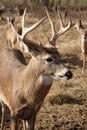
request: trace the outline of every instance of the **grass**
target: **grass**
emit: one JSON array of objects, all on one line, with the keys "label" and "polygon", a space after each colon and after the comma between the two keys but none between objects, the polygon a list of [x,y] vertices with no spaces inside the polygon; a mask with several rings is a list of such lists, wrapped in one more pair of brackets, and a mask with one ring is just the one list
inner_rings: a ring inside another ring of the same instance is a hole
[{"label": "grass", "polygon": [[57,105],[70,104],[80,104],[78,105],[82,104],[82,101],[79,99],[73,97],[69,95],[66,95],[60,94],[58,95],[54,95],[49,98],[49,101],[51,105]]},{"label": "grass", "polygon": [[73,86],[71,83],[68,83],[64,82],[66,83],[62,82],[60,85],[60,88],[67,88],[67,89]]}]

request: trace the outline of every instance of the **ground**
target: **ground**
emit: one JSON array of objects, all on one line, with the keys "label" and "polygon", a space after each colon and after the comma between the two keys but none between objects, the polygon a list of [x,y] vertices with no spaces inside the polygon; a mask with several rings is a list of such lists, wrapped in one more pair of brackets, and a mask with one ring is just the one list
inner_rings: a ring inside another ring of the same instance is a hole
[{"label": "ground", "polygon": [[[84,74],[82,74],[82,58],[80,44],[81,43],[80,34],[72,27],[70,30],[60,37],[58,38],[56,43],[62,58],[63,62],[70,68],[73,73],[73,77],[71,80],[67,81],[63,81],[59,80],[54,82],[43,104],[41,109],[38,113],[35,126],[36,130],[87,130],[87,66]],[[34,31],[29,34],[28,35],[29,39],[30,39],[37,42],[41,41],[45,46],[47,44],[47,40],[46,35],[51,36],[51,29],[48,20],[47,20]],[[85,27],[87,26],[87,11],[83,11],[69,10],[68,8],[68,15],[66,19],[64,22],[68,23],[69,18],[72,19],[73,23],[81,19]],[[36,14],[28,13],[26,17],[26,26],[30,25],[29,26],[37,21],[43,16],[39,16],[36,12]],[[7,46],[6,40],[5,37],[6,33],[5,26],[4,26],[6,23],[1,22],[0,29],[0,46]],[[58,21],[56,16],[54,16],[51,12],[51,16],[54,20],[57,31],[59,27],[59,21]],[[9,119],[6,119],[5,126],[5,130],[9,130],[10,128],[10,124]],[[20,20],[16,13],[16,24],[20,24]],[[12,16],[13,14],[8,13],[4,15]],[[62,11],[62,16],[64,13],[64,11]],[[43,13],[44,17],[45,13]]]}]

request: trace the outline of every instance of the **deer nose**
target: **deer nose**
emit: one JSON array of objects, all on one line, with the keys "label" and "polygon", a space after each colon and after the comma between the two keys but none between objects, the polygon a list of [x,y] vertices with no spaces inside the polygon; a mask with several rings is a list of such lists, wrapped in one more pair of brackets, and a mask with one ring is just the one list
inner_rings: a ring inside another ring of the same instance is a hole
[{"label": "deer nose", "polygon": [[67,79],[71,79],[73,75],[71,71],[69,70],[70,71],[66,72],[65,77],[66,75]]}]

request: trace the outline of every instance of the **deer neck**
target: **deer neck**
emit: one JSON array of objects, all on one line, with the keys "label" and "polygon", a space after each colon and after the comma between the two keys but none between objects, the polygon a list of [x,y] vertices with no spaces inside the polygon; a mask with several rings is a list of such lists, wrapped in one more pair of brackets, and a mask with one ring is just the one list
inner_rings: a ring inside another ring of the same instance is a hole
[{"label": "deer neck", "polygon": [[53,81],[52,77],[44,73],[44,70],[41,68],[42,64],[41,66],[42,62],[41,64],[38,60],[38,62],[33,62],[35,61],[31,59],[29,63],[24,71],[22,75],[23,75],[23,79],[24,83],[25,84],[23,93],[24,93],[26,98],[28,99],[29,96],[29,102],[32,102],[36,104],[40,103],[39,104],[43,101],[49,90],[51,86]]}]

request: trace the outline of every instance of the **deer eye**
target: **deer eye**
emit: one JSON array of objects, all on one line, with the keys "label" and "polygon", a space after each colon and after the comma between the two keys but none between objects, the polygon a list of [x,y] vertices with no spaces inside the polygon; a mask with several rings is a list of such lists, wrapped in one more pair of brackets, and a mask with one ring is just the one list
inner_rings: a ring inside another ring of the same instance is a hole
[{"label": "deer eye", "polygon": [[49,57],[45,59],[47,60],[45,61],[49,62],[53,62],[53,58]]}]

